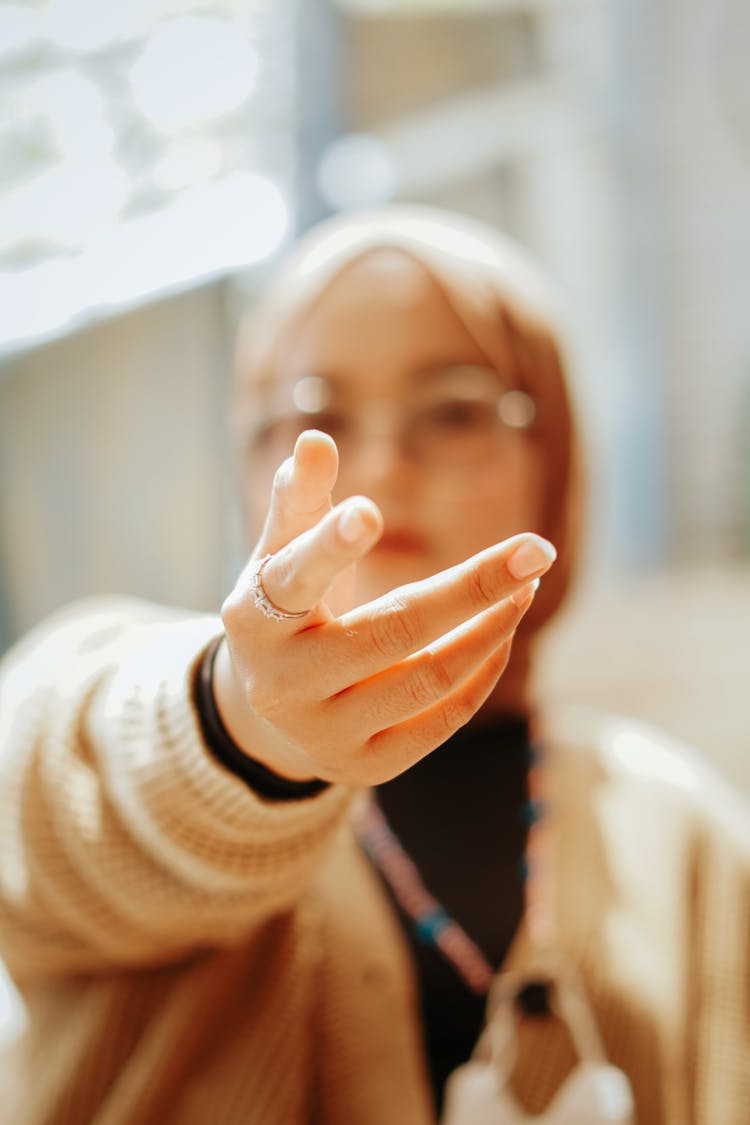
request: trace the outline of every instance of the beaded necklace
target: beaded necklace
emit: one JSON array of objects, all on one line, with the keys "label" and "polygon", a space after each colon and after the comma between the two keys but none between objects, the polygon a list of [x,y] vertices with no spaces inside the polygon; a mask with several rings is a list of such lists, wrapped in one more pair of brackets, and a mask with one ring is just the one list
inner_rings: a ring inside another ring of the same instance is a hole
[{"label": "beaded necklace", "polygon": [[439,951],[473,993],[487,997],[485,1029],[469,1060],[455,1068],[448,1077],[441,1119],[447,1125],[474,1125],[478,1121],[523,1125],[542,1118],[529,1116],[518,1103],[510,1082],[518,1052],[517,1001],[530,1016],[553,1014],[564,1020],[579,1059],[542,1115],[550,1124],[577,1121],[615,1125],[636,1125],[635,1102],[628,1076],[608,1061],[594,1013],[575,965],[555,949],[557,938],[553,855],[546,802],[547,769],[543,769],[540,750],[534,747],[527,776],[525,813],[528,825],[524,864],[524,921],[534,956],[532,972],[494,971],[481,950],[424,885],[419,870],[390,827],[373,792],[369,795],[357,827],[360,842],[383,876],[399,906],[412,921],[419,938]]},{"label": "beaded necklace", "polygon": [[[366,799],[357,822],[357,835],[363,848],[380,872],[399,906],[411,921],[418,939],[437,950],[452,966],[470,991],[478,995],[487,995],[496,972],[481,950],[459,923],[425,886],[419,869],[390,826],[374,794],[371,790]],[[527,800],[523,811],[528,831],[522,869],[526,923],[534,943],[539,948],[550,947],[554,934],[554,913],[549,888],[548,846],[543,818],[544,804],[543,795],[544,777],[539,746],[531,746],[530,765],[527,775]]]}]

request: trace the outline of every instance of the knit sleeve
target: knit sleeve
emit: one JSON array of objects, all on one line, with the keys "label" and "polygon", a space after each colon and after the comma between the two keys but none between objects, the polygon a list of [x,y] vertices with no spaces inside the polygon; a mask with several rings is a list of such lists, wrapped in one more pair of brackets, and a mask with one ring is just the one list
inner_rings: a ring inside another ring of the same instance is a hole
[{"label": "knit sleeve", "polygon": [[216,617],[189,617],[139,602],[96,602],[78,607],[36,629],[0,664],[0,953],[19,983],[45,975],[168,962],[199,948],[235,941],[269,917],[291,906],[303,893],[348,808],[349,791],[334,785],[307,799],[281,802],[265,799],[217,761],[204,742],[193,699],[193,683],[203,652],[221,628]]},{"label": "knit sleeve", "polygon": [[750,1100],[750,807],[743,795],[707,770],[701,778],[700,792],[696,797],[701,813],[692,867],[687,982],[688,1067],[693,1091],[692,1117],[697,1125],[746,1125]]}]

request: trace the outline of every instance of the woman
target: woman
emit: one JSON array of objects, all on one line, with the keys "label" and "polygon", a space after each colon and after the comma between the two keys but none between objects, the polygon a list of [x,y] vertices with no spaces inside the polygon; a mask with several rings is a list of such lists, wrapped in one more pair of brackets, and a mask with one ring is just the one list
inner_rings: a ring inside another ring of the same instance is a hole
[{"label": "woman", "polygon": [[[519,253],[485,229],[443,213],[410,208],[335,221],[303,241],[241,335],[234,420],[242,453],[248,529],[261,535],[219,622],[131,602],[78,607],[28,637],[6,663],[2,685],[3,747],[2,952],[28,1004],[29,1032],[7,1064],[13,1122],[345,1123],[434,1123],[449,1074],[469,1057],[482,1026],[486,992],[493,970],[534,971],[538,946],[550,946],[578,967],[609,1058],[630,1080],[640,1125],[744,1121],[747,1087],[746,953],[741,937],[748,906],[747,843],[733,823],[719,825],[655,745],[648,776],[601,745],[539,722],[530,682],[532,642],[563,599],[575,554],[579,500],[573,432],[555,330],[541,287]],[[519,990],[517,1063],[509,1079],[520,1106],[535,1114],[551,1101],[576,1059],[544,982]],[[549,811],[528,802],[531,722]],[[717,926],[716,906],[734,904]]]}]

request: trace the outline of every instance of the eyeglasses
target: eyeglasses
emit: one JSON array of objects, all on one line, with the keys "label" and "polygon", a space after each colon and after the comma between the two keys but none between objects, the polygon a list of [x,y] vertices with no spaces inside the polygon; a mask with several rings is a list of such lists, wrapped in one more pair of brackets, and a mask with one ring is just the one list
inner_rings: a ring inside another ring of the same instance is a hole
[{"label": "eyeglasses", "polygon": [[441,370],[428,386],[410,399],[395,405],[374,401],[355,410],[339,399],[328,381],[317,376],[307,376],[290,388],[294,408],[270,416],[260,423],[250,437],[247,450],[252,454],[267,456],[279,462],[290,454],[299,435],[306,429],[317,429],[329,434],[335,441],[343,459],[353,456],[361,443],[369,438],[395,434],[403,455],[416,463],[429,467],[478,465],[499,451],[515,432],[527,430],[532,424],[536,413],[534,400],[526,393],[503,384],[496,372],[471,365],[461,365]]}]

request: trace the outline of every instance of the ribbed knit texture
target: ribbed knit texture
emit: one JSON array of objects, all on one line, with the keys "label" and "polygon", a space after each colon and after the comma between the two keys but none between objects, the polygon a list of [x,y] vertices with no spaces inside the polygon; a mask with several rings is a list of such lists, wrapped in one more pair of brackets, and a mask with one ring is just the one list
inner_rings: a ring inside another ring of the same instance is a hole
[{"label": "ribbed knit texture", "polygon": [[[3,1120],[29,1125],[435,1125],[419,1034],[410,953],[378,880],[357,848],[345,819],[354,794],[336,786],[299,801],[269,802],[220,765],[204,745],[192,702],[192,682],[201,656],[221,626],[213,617],[186,618],[142,603],[100,602],[75,608],[34,632],[0,667],[0,949],[29,1007],[29,1032],[0,1063]],[[641,1125],[746,1125],[750,1117],[750,829],[744,807],[702,765],[645,733],[613,737],[608,727],[555,723],[546,743],[554,751],[561,943],[580,963],[610,1056],[632,1077]],[[538,1113],[571,1064],[570,1046],[551,1020],[523,1020],[516,1082],[522,1102]],[[522,965],[528,954],[523,929],[511,948],[507,964]]]}]

